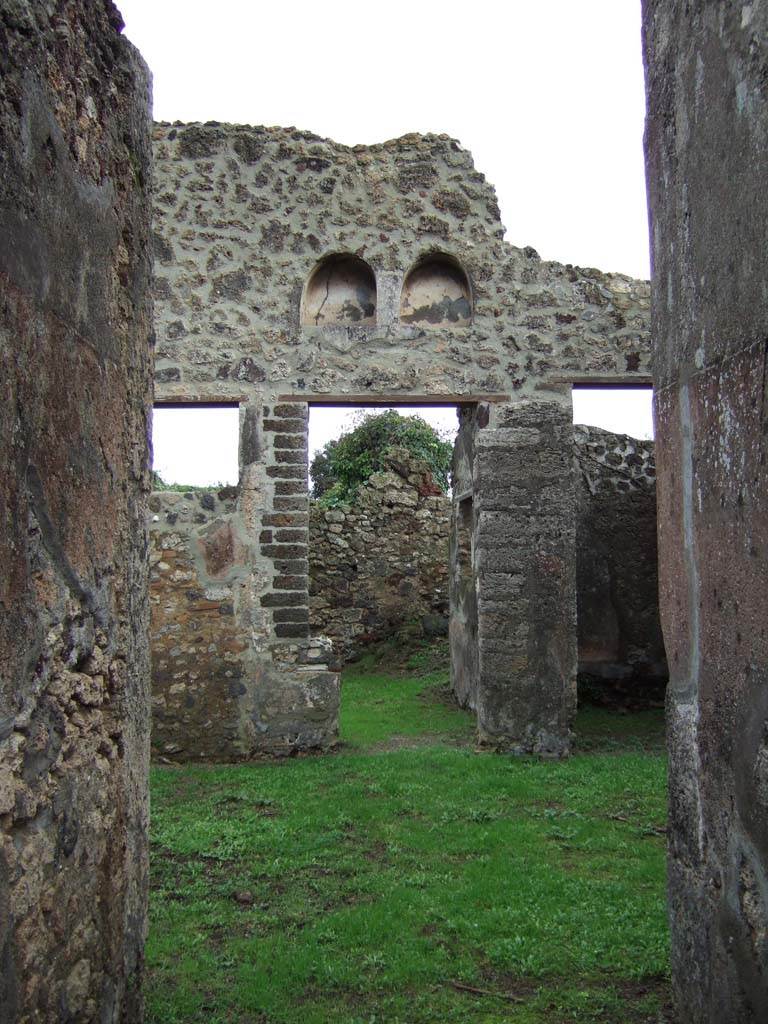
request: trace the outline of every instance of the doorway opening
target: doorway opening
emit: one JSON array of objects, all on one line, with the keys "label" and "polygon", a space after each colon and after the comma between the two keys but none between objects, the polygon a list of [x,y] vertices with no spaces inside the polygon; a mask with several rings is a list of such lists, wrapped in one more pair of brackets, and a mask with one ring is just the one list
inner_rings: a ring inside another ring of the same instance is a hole
[{"label": "doorway opening", "polygon": [[658,593],[655,444],[653,440],[652,391],[650,387],[573,388],[575,479],[578,670],[579,700],[602,704],[643,707],[662,703],[668,674],[660,621]]},{"label": "doorway opening", "polygon": [[[458,424],[456,406],[400,406],[352,407],[311,405],[309,420],[310,478],[309,577],[310,635],[329,637],[340,665],[351,665],[349,684],[342,685],[341,725],[342,739],[354,715],[354,728],[375,732],[398,708],[419,711],[404,676],[422,669],[446,690],[441,699],[448,700],[450,594],[452,585],[449,552],[452,546],[451,469]],[[394,674],[402,677],[404,686],[370,682]],[[359,717],[370,713],[369,723]]]}]

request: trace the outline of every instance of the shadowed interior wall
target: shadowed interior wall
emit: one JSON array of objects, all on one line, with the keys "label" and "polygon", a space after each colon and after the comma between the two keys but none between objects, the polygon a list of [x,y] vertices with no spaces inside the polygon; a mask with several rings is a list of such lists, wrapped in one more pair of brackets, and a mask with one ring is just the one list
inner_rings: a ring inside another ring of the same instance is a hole
[{"label": "shadowed interior wall", "polygon": [[142,1020],[141,987],[147,882],[148,661],[147,657],[146,544],[147,435],[151,380],[149,77],[144,64],[120,33],[121,19],[109,0],[43,3],[19,1],[0,8],[0,451],[0,764],[0,1022],[92,1021],[133,1024]]},{"label": "shadowed interior wall", "polygon": [[662,619],[669,662],[668,725],[670,760],[669,886],[672,935],[672,970],[679,1020],[686,1024],[757,1024],[768,1019],[768,529],[768,247],[768,3],[678,3],[672,0],[645,0],[644,39],[648,109],[646,147],[653,263],[653,323]]},{"label": "shadowed interior wall", "polygon": [[581,679],[628,680],[639,693],[645,681],[657,688],[668,676],[658,605],[657,525],[654,441],[639,440],[592,427],[577,426],[574,431],[574,450],[576,511],[577,605],[579,671]]}]

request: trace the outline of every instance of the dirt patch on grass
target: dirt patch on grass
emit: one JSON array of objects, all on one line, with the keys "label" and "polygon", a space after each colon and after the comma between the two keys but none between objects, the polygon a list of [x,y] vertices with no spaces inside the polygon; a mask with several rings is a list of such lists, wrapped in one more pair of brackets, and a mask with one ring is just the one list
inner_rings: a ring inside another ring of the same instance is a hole
[{"label": "dirt patch on grass", "polygon": [[[622,996],[626,1000],[627,1014],[620,1024],[676,1024],[677,1019],[674,1013],[670,980],[664,976],[653,975],[639,979],[619,979],[612,982],[613,986]],[[633,1006],[650,996],[656,996],[661,1006],[660,1011],[649,1016],[642,1010],[633,1011]]]},{"label": "dirt patch on grass", "polygon": [[364,851],[362,855],[364,859],[370,862],[381,863],[389,861],[389,850],[387,844],[378,839],[370,848]]},{"label": "dirt patch on grass", "polygon": [[442,746],[452,748],[474,748],[474,740],[465,736],[442,733],[424,733],[417,735],[393,734],[386,739],[364,748],[366,753],[378,753],[408,750],[418,750]]},{"label": "dirt patch on grass", "polygon": [[[565,992],[576,987],[583,992],[592,992],[598,1000],[601,995],[611,995],[614,1007],[602,1009],[595,1007],[589,1011],[589,1017],[574,1016],[566,1011],[554,999],[544,1007],[550,1024],[573,1024],[577,1020],[589,1020],[601,1024],[677,1024],[672,1004],[670,980],[662,975],[653,975],[637,979],[618,978],[613,976],[588,977],[584,978],[555,976],[533,977],[500,971],[486,967],[481,972],[477,986],[451,986],[469,996],[492,997],[522,1005],[549,998],[549,993]],[[615,1008],[617,1002],[621,1008]]]},{"label": "dirt patch on grass", "polygon": [[461,711],[461,708],[450,685],[443,683],[437,683],[423,689],[418,696],[419,701],[425,704],[434,706],[435,705],[446,707],[453,711]]}]

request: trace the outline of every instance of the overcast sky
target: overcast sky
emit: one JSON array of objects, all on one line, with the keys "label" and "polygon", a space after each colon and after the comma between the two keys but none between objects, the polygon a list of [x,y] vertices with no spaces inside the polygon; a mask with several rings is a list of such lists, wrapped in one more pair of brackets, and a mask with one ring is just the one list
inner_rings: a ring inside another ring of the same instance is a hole
[{"label": "overcast sky", "polygon": [[412,131],[448,133],[473,152],[476,165],[496,187],[509,240],[518,246],[533,245],[543,258],[648,277],[648,248],[642,144],[644,101],[640,40],[640,0],[475,0],[471,3],[448,0],[389,0],[376,6],[351,0],[260,2],[244,0],[118,0],[128,35],[146,58],[154,77],[154,113],[157,120],[213,120],[299,127],[347,144],[380,142]]},{"label": "overcast sky", "polygon": [[[644,103],[640,40],[640,0],[476,0],[472,3],[390,0],[376,6],[345,0],[269,3],[238,0],[117,0],[126,23],[125,32],[146,58],[154,77],[154,115],[157,120],[211,120],[300,127],[347,144],[380,142],[410,132],[446,132],[472,151],[477,168],[495,185],[508,240],[518,246],[532,245],[543,258],[648,277],[648,246],[642,143]],[[634,402],[613,396],[620,429],[645,437],[650,429],[648,412],[638,421],[630,411]],[[600,419],[589,411],[577,419]],[[317,424],[312,439],[320,443]],[[155,429],[156,450],[162,437]]]}]

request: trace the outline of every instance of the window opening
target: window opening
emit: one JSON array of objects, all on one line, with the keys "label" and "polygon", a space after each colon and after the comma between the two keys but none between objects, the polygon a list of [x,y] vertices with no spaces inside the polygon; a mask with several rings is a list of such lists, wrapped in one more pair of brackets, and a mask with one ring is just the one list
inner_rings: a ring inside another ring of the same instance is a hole
[{"label": "window opening", "polygon": [[654,436],[652,405],[653,389],[645,386],[629,388],[604,386],[606,387],[573,387],[573,420],[575,424],[594,426],[616,433],[626,434],[641,440],[652,440]]},{"label": "window opening", "polygon": [[219,406],[183,405],[154,406],[152,427],[153,473],[152,489],[210,488],[237,485],[239,477],[239,406],[227,404]]}]

